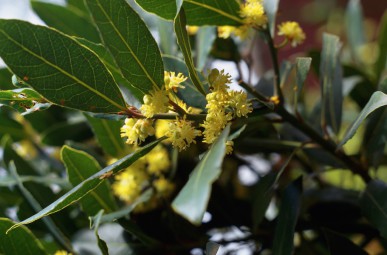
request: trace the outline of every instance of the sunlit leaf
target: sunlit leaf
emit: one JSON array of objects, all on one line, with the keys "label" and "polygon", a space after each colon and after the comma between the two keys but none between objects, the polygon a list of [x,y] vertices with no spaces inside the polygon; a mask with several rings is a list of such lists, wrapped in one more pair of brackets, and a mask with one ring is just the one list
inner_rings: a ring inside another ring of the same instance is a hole
[{"label": "sunlit leaf", "polygon": [[145,94],[155,88],[160,88],[164,83],[164,73],[162,60],[158,46],[144,22],[141,18],[130,6],[125,0],[109,1],[111,0],[85,0],[94,21],[100,31],[104,44],[112,54],[118,67],[123,75],[131,85],[135,87]]},{"label": "sunlit leaf", "polygon": [[120,92],[111,75],[97,56],[86,48],[82,46],[70,37],[49,28],[35,25],[19,20],[0,20],[0,55],[12,72],[21,78],[39,93],[53,103],[67,107],[85,111],[96,112],[118,112],[126,109],[125,103]]},{"label": "sunlit leaf", "polygon": [[217,179],[221,172],[222,161],[225,154],[226,144],[227,139],[230,129],[228,125],[211,147],[202,158],[199,163],[192,172],[188,181],[172,203],[172,208],[178,213],[195,225],[199,225],[201,224],[211,193],[212,183]]}]

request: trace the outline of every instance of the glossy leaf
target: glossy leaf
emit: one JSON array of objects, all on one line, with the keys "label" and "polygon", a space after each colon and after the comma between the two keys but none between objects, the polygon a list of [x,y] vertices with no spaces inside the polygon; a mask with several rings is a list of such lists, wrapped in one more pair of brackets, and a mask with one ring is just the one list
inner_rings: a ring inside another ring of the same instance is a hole
[{"label": "glossy leaf", "polygon": [[263,3],[264,9],[268,19],[269,28],[271,36],[274,37],[275,26],[276,22],[277,11],[278,11],[279,0],[264,0]]},{"label": "glossy leaf", "polygon": [[[173,27],[173,22],[161,19],[160,18],[156,24],[160,38],[160,43],[159,43],[162,54],[163,55],[168,55],[173,56],[177,55],[177,45]],[[166,66],[165,69],[167,70]],[[165,62],[164,65],[165,67]]]},{"label": "glossy leaf", "polygon": [[284,192],[281,205],[280,206],[278,218],[275,229],[275,234],[273,242],[273,254],[280,255],[289,255],[293,254],[294,244],[294,234],[295,228],[297,221],[300,208],[301,201],[302,185],[302,176],[287,186]]},{"label": "glossy leaf", "polygon": [[171,207],[178,213],[195,225],[200,225],[202,221],[211,193],[212,183],[217,179],[221,172],[221,168],[226,147],[226,143],[230,130],[230,126],[228,125],[203,157],[199,163],[192,172],[188,181],[174,200]]},{"label": "glossy leaf", "polygon": [[126,109],[125,103],[120,92],[111,75],[96,55],[78,43],[70,37],[49,28],[35,25],[23,21],[15,20],[0,20],[0,55],[13,73],[20,77],[39,93],[53,103],[67,107],[85,111],[98,112],[118,112]]},{"label": "glossy leaf", "polygon": [[306,57],[301,57],[296,59],[296,66],[295,64],[296,71],[297,89],[297,93],[300,94],[302,90],[309,71],[311,66],[312,58]]},{"label": "glossy leaf", "polygon": [[[38,106],[46,103],[47,102],[40,94],[35,91],[31,89],[25,88],[26,89],[4,90],[0,90],[0,103],[8,106],[12,108],[21,113],[30,113],[33,111],[39,110],[41,108],[35,108]],[[48,107],[51,104],[47,104]]]},{"label": "glossy leaf", "polygon": [[113,175],[132,164],[137,160],[146,154],[152,149],[159,143],[160,139],[145,146],[133,153],[124,157],[117,161],[113,164],[106,167],[97,173],[91,176],[85,180],[69,191],[60,198],[42,210],[38,213],[30,217],[11,227],[8,231],[10,231],[22,225],[28,224],[33,222],[41,218],[59,211],[72,204],[78,201],[83,197],[100,185],[104,180],[105,176],[109,175]]},{"label": "glossy leaf", "polygon": [[321,56],[320,71],[320,82],[322,90],[322,95],[323,99],[322,104],[322,126],[325,127],[326,125],[330,126],[335,133],[338,133],[341,124],[342,106],[343,95],[342,94],[342,72],[339,57],[339,53],[341,46],[338,36],[327,34],[323,34],[323,47]]},{"label": "glossy leaf", "polygon": [[177,16],[178,15],[183,4],[183,1],[185,0],[175,0],[176,2],[176,11],[175,16]]},{"label": "glossy leaf", "polygon": [[216,27],[206,26],[201,28],[200,28],[196,36],[196,66],[198,70],[203,70],[207,61],[208,56],[212,48],[212,46],[216,38]]},{"label": "glossy leaf", "polygon": [[377,109],[387,105],[387,95],[382,92],[378,91],[373,93],[367,104],[362,110],[356,119],[351,125],[346,132],[345,136],[344,137],[341,141],[338,146],[338,148],[342,147],[345,143],[353,137],[360,125],[367,117],[370,114]]},{"label": "glossy leaf", "polygon": [[104,151],[106,153],[113,157],[118,157],[123,155],[125,144],[123,140],[120,135],[120,129],[122,125],[123,125],[121,121],[110,120],[95,118],[89,115],[86,115],[88,121],[91,126],[94,133],[100,145]]},{"label": "glossy leaf", "polygon": [[87,11],[86,13],[79,9],[71,6],[67,6],[67,7],[40,1],[31,0],[31,5],[35,13],[49,26],[57,29],[69,35],[85,38],[92,41],[96,42],[100,42],[99,34],[97,30],[94,26],[89,17]]},{"label": "glossy leaf", "polygon": [[11,79],[12,75],[7,68],[0,68],[0,90],[11,90],[15,88],[12,84]]},{"label": "glossy leaf", "polygon": [[164,83],[164,73],[162,60],[158,46],[144,22],[140,17],[129,5],[125,0],[109,1],[111,0],[85,0],[94,21],[98,28],[102,37],[104,43],[111,53],[123,75],[131,84],[146,95],[152,89],[161,87]]},{"label": "glossy leaf", "polygon": [[[138,102],[138,100],[142,100],[144,93],[135,87],[123,77],[121,72],[116,63],[114,59],[108,50],[104,45],[97,43],[92,42],[88,40],[81,38],[74,38],[79,42],[91,50],[98,55],[98,56],[111,73],[121,89],[121,91],[123,94],[124,98],[128,104],[135,106]],[[132,97],[125,97],[125,93],[124,93],[123,89],[128,89]]]},{"label": "glossy leaf", "polygon": [[94,228],[94,232],[97,240],[98,246],[99,247],[102,254],[105,255],[109,255],[108,248],[108,247],[105,241],[101,239],[98,233],[98,230],[101,222],[101,218],[103,214],[104,210],[100,210],[95,216],[91,218],[92,222],[92,228]]},{"label": "glossy leaf", "polygon": [[360,202],[361,209],[364,215],[371,223],[375,227],[379,230],[382,237],[387,238],[387,203],[386,199],[387,193],[387,184],[379,180],[373,180],[369,182],[366,189],[362,195]]},{"label": "glossy leaf", "polygon": [[189,40],[189,37],[186,28],[186,22],[184,9],[182,8],[180,11],[179,15],[175,18],[174,23],[174,27],[177,39],[177,41],[182,52],[184,57],[185,62],[187,66],[189,72],[189,76],[196,89],[204,95],[205,93],[202,83],[201,83],[196,71],[192,57],[191,52],[191,48]]},{"label": "glossy leaf", "polygon": [[[243,23],[238,14],[239,8],[237,1],[231,0],[184,0],[183,7],[186,12],[189,25],[195,25],[199,26],[208,25],[228,25],[237,26]],[[176,6],[176,0],[166,0],[162,1],[154,0],[136,0],[137,3],[145,10],[166,19],[174,19],[177,11]]]},{"label": "glossy leaf", "polygon": [[21,254],[30,255],[43,254],[41,255],[47,254],[39,240],[34,235],[28,228],[24,226],[10,233],[6,234],[6,230],[16,223],[14,223],[10,219],[4,218],[0,218],[0,236],[1,234],[0,243],[0,254]]},{"label": "glossy leaf", "polygon": [[377,78],[381,79],[381,75],[384,70],[387,69],[387,47],[384,46],[387,45],[387,11],[385,11],[381,20],[378,35],[378,43],[380,51],[378,59],[377,58],[376,66],[375,66]]},{"label": "glossy leaf", "polygon": [[361,4],[360,0],[349,0],[346,10],[346,31],[348,40],[352,50],[354,56],[359,62],[360,55],[359,48],[366,43],[364,27],[364,21]]},{"label": "glossy leaf", "polygon": [[[63,146],[61,152],[61,158],[66,167],[68,176],[70,182],[74,187],[86,180],[89,177],[99,172],[101,168],[97,161],[91,156],[85,152],[74,149],[68,146]],[[100,185],[80,200],[83,211],[89,216],[93,216],[99,212],[102,208],[106,212],[111,212],[116,209],[116,205],[113,197],[111,191],[109,183],[107,181],[103,181]]]}]

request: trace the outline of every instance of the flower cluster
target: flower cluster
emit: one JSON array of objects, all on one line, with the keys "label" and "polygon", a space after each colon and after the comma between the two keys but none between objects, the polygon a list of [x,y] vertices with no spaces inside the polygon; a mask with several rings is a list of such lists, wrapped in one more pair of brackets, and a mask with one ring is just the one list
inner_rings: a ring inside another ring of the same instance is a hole
[{"label": "flower cluster", "polygon": [[278,28],[278,35],[283,36],[290,42],[293,47],[294,47],[304,42],[306,36],[305,35],[303,31],[297,22],[293,22],[287,21],[289,22],[284,22],[279,25]]},{"label": "flower cluster", "polygon": [[136,212],[150,210],[158,206],[161,198],[165,198],[171,195],[174,189],[174,186],[165,176],[169,169],[171,164],[168,156],[168,152],[162,145],[158,145],[153,150],[120,173],[115,176],[115,181],[112,186],[113,192],[119,199],[129,204],[135,203],[136,199],[143,193],[145,189],[152,187],[154,191],[152,197],[147,202],[140,204],[136,207]]}]

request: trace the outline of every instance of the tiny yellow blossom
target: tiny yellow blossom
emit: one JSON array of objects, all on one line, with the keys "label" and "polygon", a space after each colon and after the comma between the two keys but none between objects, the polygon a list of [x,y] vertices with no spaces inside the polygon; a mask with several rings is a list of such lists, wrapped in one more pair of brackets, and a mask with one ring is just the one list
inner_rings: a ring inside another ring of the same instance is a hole
[{"label": "tiny yellow blossom", "polygon": [[114,194],[120,199],[126,202],[130,203],[134,201],[140,195],[143,188],[145,186],[148,184],[149,176],[141,165],[142,164],[138,165],[134,164],[129,167],[119,174],[115,176],[115,181],[112,185],[112,189]]},{"label": "tiny yellow blossom", "polygon": [[151,136],[155,134],[155,131],[153,127],[153,121],[149,119],[139,119],[127,118],[123,127],[121,127],[121,137],[127,137],[126,143],[131,144],[137,145],[141,142],[145,140],[148,136]]},{"label": "tiny yellow blossom", "polygon": [[155,188],[157,192],[157,196],[163,197],[167,197],[171,195],[174,189],[174,184],[172,183],[168,180],[163,177],[156,179],[153,183],[153,185]]},{"label": "tiny yellow blossom", "polygon": [[219,71],[219,70],[215,68],[214,70],[213,68],[208,76],[208,81],[211,86],[211,89],[214,91],[222,91],[226,92],[229,87],[227,84],[231,83],[231,77],[229,74],[225,74],[224,71],[224,70]]},{"label": "tiny yellow blossom", "polygon": [[304,41],[306,37],[302,29],[297,22],[293,22],[287,21],[289,22],[284,22],[279,25],[278,28],[278,35],[283,36],[291,43],[292,47],[294,47],[300,44]]},{"label": "tiny yellow blossom", "polygon": [[187,26],[186,28],[189,35],[195,35],[198,31],[200,27],[198,26]]},{"label": "tiny yellow blossom", "polygon": [[168,107],[169,101],[168,92],[164,90],[158,90],[160,89],[152,91],[151,90],[150,94],[145,95],[143,98],[144,103],[141,107],[140,109],[143,115],[147,117],[148,118],[152,118],[155,114],[160,113],[164,113],[168,111]]},{"label": "tiny yellow blossom", "polygon": [[234,142],[230,140],[226,142],[226,154],[228,155],[232,153],[233,151]]},{"label": "tiny yellow blossom", "polygon": [[243,40],[244,39],[247,37],[248,33],[248,27],[246,26],[235,27],[233,26],[219,26],[218,28],[217,26],[218,37],[225,39],[229,38],[232,35],[236,36]]},{"label": "tiny yellow blossom", "polygon": [[270,100],[273,104],[278,105],[280,102],[280,100],[278,96],[272,96],[270,99]]},{"label": "tiny yellow blossom", "polygon": [[204,123],[200,125],[205,129],[203,133],[204,138],[202,142],[210,144],[214,142],[226,125],[228,121],[232,119],[231,113],[226,113],[224,109],[220,108],[218,110],[210,111],[208,113],[204,122]]},{"label": "tiny yellow blossom", "polygon": [[229,94],[229,103],[228,101],[229,106],[233,108],[237,117],[243,117],[241,116],[247,117],[247,114],[251,112],[252,110],[252,105],[247,99],[247,95],[245,92],[241,91],[230,91]]},{"label": "tiny yellow blossom", "polygon": [[67,251],[63,250],[60,250],[56,251],[54,255],[72,255],[72,253],[68,253]]},{"label": "tiny yellow blossom", "polygon": [[169,169],[171,164],[169,159],[168,152],[162,145],[157,145],[152,151],[145,155],[146,160],[148,165],[147,170],[149,174],[159,175],[164,172],[165,172]]},{"label": "tiny yellow blossom", "polygon": [[169,139],[174,147],[179,149],[180,152],[190,146],[191,143],[195,143],[195,137],[200,136],[201,132],[200,131],[195,129],[192,125],[193,123],[184,119],[180,119],[169,123],[169,129],[167,133],[165,134]]},{"label": "tiny yellow blossom", "polygon": [[169,72],[165,71],[164,74],[164,81],[166,90],[170,90],[171,89],[175,91],[177,91],[178,88],[185,88],[181,83],[187,80],[187,76],[186,78],[182,73],[178,73],[176,76],[175,72]]},{"label": "tiny yellow blossom", "polygon": [[240,14],[241,16],[244,20],[245,24],[252,25],[250,26],[262,27],[267,24],[267,16],[266,16],[262,2],[262,0],[246,0],[246,2],[240,6]]},{"label": "tiny yellow blossom", "polygon": [[[169,128],[169,123],[171,122],[170,120],[158,119],[155,124],[155,134],[156,138],[160,138],[164,136],[168,132]],[[163,142],[167,141],[169,140],[163,140]]]}]

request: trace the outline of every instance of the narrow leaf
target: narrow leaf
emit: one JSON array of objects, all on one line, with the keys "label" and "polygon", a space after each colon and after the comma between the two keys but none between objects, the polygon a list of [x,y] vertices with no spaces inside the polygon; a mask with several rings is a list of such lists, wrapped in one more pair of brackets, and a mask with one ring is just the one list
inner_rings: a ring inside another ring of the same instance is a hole
[{"label": "narrow leaf", "polygon": [[323,34],[323,47],[321,56],[320,71],[320,82],[322,90],[322,95],[323,99],[322,104],[322,126],[325,127],[326,125],[331,127],[333,131],[337,134],[339,131],[341,123],[342,107],[342,102],[343,98],[342,91],[342,71],[339,59],[339,53],[341,46],[338,36],[327,34]]},{"label": "narrow leaf", "polygon": [[13,119],[0,108],[0,137],[3,137],[4,135],[8,135],[10,136],[16,141],[23,139],[27,139],[28,137],[27,133],[26,133],[22,124]]},{"label": "narrow leaf", "polygon": [[264,0],[263,3],[264,9],[266,14],[268,18],[268,22],[271,36],[274,37],[275,26],[276,20],[277,11],[278,11],[279,0]]},{"label": "narrow leaf", "polygon": [[0,104],[3,104],[8,106],[16,110],[21,113],[23,113],[34,107],[36,105],[40,103],[46,103],[47,101],[39,94],[35,91],[31,89],[25,88],[26,89],[4,90],[0,90]]},{"label": "narrow leaf", "polygon": [[141,18],[130,6],[125,0],[109,1],[111,0],[85,0],[95,23],[99,30],[105,45],[109,49],[124,77],[135,87],[146,95],[152,89],[161,87],[164,83],[164,73],[162,60],[158,46],[147,27]]},{"label": "narrow leaf", "polygon": [[[96,160],[91,156],[85,152],[74,149],[68,146],[63,146],[61,152],[61,158],[66,167],[69,180],[72,185],[75,186],[81,183],[91,176],[100,171],[101,168]],[[116,205],[113,196],[111,195],[111,191],[109,183],[107,181],[103,181],[100,185],[80,200],[83,211],[89,216],[92,216],[98,213],[102,209],[107,212],[111,212],[116,209]]]},{"label": "narrow leaf", "polygon": [[161,140],[160,139],[145,146],[133,153],[122,158],[113,164],[108,166],[97,173],[91,176],[82,182],[65,194],[60,198],[36,214],[11,227],[8,232],[22,225],[28,224],[33,222],[41,218],[59,211],[72,204],[76,202],[100,185],[104,180],[107,175],[113,175],[134,163],[137,160],[146,154],[156,146]]},{"label": "narrow leaf", "polygon": [[123,123],[120,121],[95,118],[89,115],[85,115],[87,118],[98,141],[98,142],[104,151],[106,153],[113,157],[118,157],[123,154],[125,146],[124,142],[120,135],[120,129]]},{"label": "narrow leaf", "polygon": [[66,7],[54,4],[39,1],[31,0],[31,5],[33,9],[44,22],[49,26],[57,29],[69,35],[85,38],[92,41],[96,42],[100,42],[99,34],[96,28],[95,28],[88,15],[88,13],[83,12],[79,9],[72,6],[68,6]]},{"label": "narrow leaf", "polygon": [[387,185],[383,182],[379,180],[373,180],[369,182],[366,189],[362,195],[360,202],[361,209],[364,215],[371,223],[375,227],[379,230],[382,237],[387,238],[387,200],[385,199],[387,195]]},{"label": "narrow leaf", "polygon": [[176,2],[176,12],[175,16],[177,16],[178,15],[183,4],[183,0],[175,0]]},{"label": "narrow leaf", "polygon": [[366,42],[365,38],[364,23],[363,15],[360,0],[349,0],[346,10],[346,31],[348,40],[355,59],[359,61],[360,55],[359,48]]},{"label": "narrow leaf", "polygon": [[108,247],[105,241],[101,239],[98,233],[98,230],[101,223],[101,219],[103,215],[104,211],[102,210],[100,210],[95,216],[91,218],[92,223],[93,223],[94,232],[97,239],[98,247],[99,247],[102,254],[105,255],[109,255],[108,248]]},{"label": "narrow leaf", "polygon": [[212,183],[217,179],[221,172],[221,168],[224,156],[225,155],[226,143],[227,138],[230,131],[230,126],[228,125],[211,147],[202,158],[191,174],[188,181],[172,203],[172,208],[178,213],[195,225],[200,225],[202,221],[211,193]]},{"label": "narrow leaf", "polygon": [[360,125],[367,117],[370,114],[374,111],[379,108],[387,105],[387,95],[382,92],[378,91],[374,92],[366,105],[362,110],[356,119],[347,130],[345,135],[341,142],[339,143],[338,148],[342,147],[345,143],[353,137]]},{"label": "narrow leaf", "polygon": [[4,218],[0,218],[0,236],[1,234],[0,243],[0,254],[18,254],[33,255],[40,254],[44,255],[47,254],[39,240],[34,235],[28,228],[24,226],[10,233],[6,234],[6,230],[16,223],[14,223],[10,219]]},{"label": "narrow leaf", "polygon": [[295,91],[294,104],[294,109],[296,110],[297,108],[298,100],[300,96],[304,86],[304,83],[306,79],[311,66],[312,58],[306,57],[301,57],[296,59],[296,65],[295,63],[296,73],[296,86],[294,87]]},{"label": "narrow leaf", "polygon": [[180,11],[179,15],[175,18],[174,23],[174,27],[177,38],[178,43],[183,54],[185,62],[188,68],[190,78],[194,85],[197,89],[200,92],[204,95],[206,94],[204,90],[203,86],[196,72],[191,53],[191,48],[189,40],[189,37],[186,28],[186,22],[184,9],[182,8]]},{"label": "narrow leaf", "polygon": [[[186,11],[189,25],[195,25],[199,26],[210,25],[215,25],[219,26],[224,25],[237,26],[243,24],[243,22],[240,18],[238,13],[239,9],[239,5],[237,1],[231,0],[184,0],[183,7]],[[166,0],[162,1],[156,0],[134,0],[145,10],[155,14],[165,19],[171,20],[175,18],[176,14],[179,10],[177,9],[176,0]]]},{"label": "narrow leaf", "polygon": [[120,92],[111,75],[96,55],[78,43],[70,37],[49,28],[35,25],[19,20],[0,20],[0,55],[9,68],[19,77],[20,77],[39,93],[53,103],[67,107],[85,111],[98,112],[118,112],[126,109],[124,101]]},{"label": "narrow leaf", "polygon": [[302,185],[302,176],[292,183],[285,189],[280,208],[275,230],[275,234],[273,242],[273,254],[280,255],[289,255],[293,254],[294,244],[294,235],[295,227],[297,222],[300,206],[301,201]]}]

